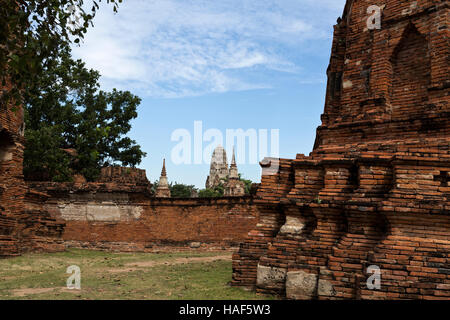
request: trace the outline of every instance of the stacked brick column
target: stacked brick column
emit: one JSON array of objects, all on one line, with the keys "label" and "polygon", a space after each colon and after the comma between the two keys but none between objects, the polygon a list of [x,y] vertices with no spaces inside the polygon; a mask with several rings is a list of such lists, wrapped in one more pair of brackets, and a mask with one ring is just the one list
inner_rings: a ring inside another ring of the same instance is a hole
[{"label": "stacked brick column", "polygon": [[[293,181],[293,176],[290,168],[292,161],[283,159],[266,159],[261,164],[263,167],[263,172],[262,183],[257,192],[259,200],[255,202],[259,212],[259,221],[255,229],[251,230],[248,235],[248,239],[240,245],[240,250],[233,255],[233,285],[251,287],[256,288],[257,269],[260,258],[266,253],[282,225],[285,223],[286,219],[283,213],[283,206],[279,205],[280,197],[292,187]],[[270,273],[278,273],[269,270]]]}]

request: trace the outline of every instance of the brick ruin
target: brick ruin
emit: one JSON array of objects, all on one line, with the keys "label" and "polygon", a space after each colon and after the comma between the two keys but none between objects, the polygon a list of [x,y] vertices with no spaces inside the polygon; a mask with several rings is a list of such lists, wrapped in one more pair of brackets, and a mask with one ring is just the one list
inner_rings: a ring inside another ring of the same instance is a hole
[{"label": "brick ruin", "polygon": [[[313,151],[309,156],[297,155],[296,159],[266,159],[260,163],[263,169],[262,182],[255,200],[260,216],[257,226],[233,256],[233,285],[256,288],[257,292],[279,294],[290,299],[450,299],[450,228],[449,177],[450,167],[449,144],[450,139],[449,104],[449,1],[349,0],[334,30],[334,37],[329,68],[325,108]],[[367,30],[367,7],[377,4],[382,10],[381,29]],[[370,290],[365,282],[372,275],[368,266],[378,266],[381,271],[381,289]]]},{"label": "brick ruin", "polygon": [[225,149],[220,144],[213,152],[211,160],[209,177],[208,175],[205,185],[206,189],[214,189],[219,186],[223,186],[224,190],[224,195],[230,197],[236,196],[237,197],[245,195],[245,186],[244,182],[240,180],[240,178],[236,162],[235,151],[233,147],[233,151],[230,166],[228,166],[227,154]]},{"label": "brick ruin", "polygon": [[[150,183],[117,183],[111,182],[73,183],[29,182],[31,188],[50,195],[44,205],[51,215],[65,221],[66,225],[62,238],[67,246],[79,248],[126,251],[152,251],[170,247],[179,249],[184,248],[225,249],[238,246],[245,238],[250,230],[254,228],[258,219],[258,213],[251,197],[197,198],[179,199],[175,198],[157,197],[150,193]],[[145,174],[145,170],[129,169],[138,172]]]},{"label": "brick ruin", "polygon": [[[215,199],[172,199],[166,182],[167,191],[159,188],[156,195],[152,194],[152,184],[148,181],[145,171],[135,168],[113,167],[102,168],[99,179],[95,182],[88,182],[81,176],[75,176],[72,183],[63,183],[23,181],[23,160],[24,140],[23,111],[21,107],[8,106],[0,111],[0,257],[16,256],[29,251],[61,251],[68,247],[125,251],[150,251],[163,248],[212,248],[227,249],[237,245],[244,240],[250,230],[256,225],[258,215],[251,196],[227,197]],[[164,167],[162,175],[166,176]]]},{"label": "brick ruin", "polygon": [[[335,28],[329,69],[325,109],[312,154],[308,156],[297,155],[296,159],[266,159],[261,162],[263,170],[261,185],[255,197],[228,197],[217,199],[178,199],[153,197],[143,170],[116,167],[103,169],[100,180],[92,184],[78,178],[74,183],[24,182],[22,174],[23,144],[23,111],[9,106],[0,110],[0,256],[11,256],[34,250],[57,251],[66,245],[84,248],[143,251],[165,246],[230,246],[240,243],[239,251],[233,255],[233,285],[256,288],[257,292],[278,294],[294,299],[450,299],[450,206],[448,201],[450,168],[449,143],[449,6],[447,1],[349,0]],[[382,29],[367,30],[367,8],[372,5],[382,7]],[[369,290],[366,283],[369,265],[381,268],[381,290]]]},{"label": "brick ruin", "polygon": [[[65,249],[60,238],[63,231],[63,223],[54,219],[43,209],[42,204],[48,195],[30,189],[22,178],[24,141],[23,111],[20,106],[0,104],[0,257],[16,256],[29,251],[57,251]],[[0,87],[0,91],[9,89]]]},{"label": "brick ruin", "polygon": [[227,180],[224,186],[224,195],[227,196],[241,196],[245,194],[245,186],[244,182],[240,180],[240,178],[236,162],[235,153],[234,148],[233,151],[232,158],[229,170],[228,181]]}]

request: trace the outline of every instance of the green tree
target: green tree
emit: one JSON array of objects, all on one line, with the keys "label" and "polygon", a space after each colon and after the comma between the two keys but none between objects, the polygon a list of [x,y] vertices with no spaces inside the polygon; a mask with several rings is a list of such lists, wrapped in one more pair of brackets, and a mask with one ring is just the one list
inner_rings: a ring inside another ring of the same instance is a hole
[{"label": "green tree", "polygon": [[71,160],[68,154],[59,147],[64,143],[61,128],[60,126],[43,126],[37,130],[26,130],[27,147],[24,152],[25,159],[24,174],[27,179],[32,180],[37,180],[41,181],[50,180],[61,182],[70,180],[72,175],[72,171],[70,168]]},{"label": "green tree", "polygon": [[200,190],[198,194],[199,198],[210,198],[221,197],[221,195],[217,192],[215,190],[206,188],[207,189],[204,189]]},{"label": "green tree", "polygon": [[[171,197],[174,198],[190,198],[195,190],[196,193],[198,190],[195,186],[182,184],[176,182],[174,183],[170,182],[169,184],[169,188],[171,193]],[[159,184],[159,180],[156,180],[153,184],[152,189],[152,193],[156,193]]]},{"label": "green tree", "polygon": [[253,182],[250,180],[249,180],[242,178],[241,174],[239,174],[239,180],[243,182],[244,182],[245,188],[245,194],[246,194],[250,195],[252,191],[252,186]]},{"label": "green tree", "polygon": [[224,195],[224,186],[221,184],[212,189],[208,188],[203,189],[198,192],[198,196],[201,198],[216,198],[223,197]]},{"label": "green tree", "polygon": [[153,194],[155,194],[159,184],[159,180],[157,180],[152,183],[151,192]]},{"label": "green tree", "polygon": [[[137,143],[125,135],[131,130],[131,120],[137,117],[137,107],[140,103],[140,98],[127,91],[119,91],[115,89],[110,92],[99,91],[99,72],[92,70],[88,70],[82,60],[72,60],[71,51],[68,45],[62,45],[58,56],[49,60],[45,67],[41,70],[40,76],[23,91],[25,111],[26,130],[25,135],[27,141],[24,156],[24,173],[27,178],[32,177],[34,172],[39,172],[50,180],[63,181],[69,181],[73,173],[79,173],[83,175],[89,180],[95,180],[103,166],[115,165],[134,166],[140,163],[145,154]],[[75,150],[75,156],[71,157],[65,150]]]},{"label": "green tree", "polygon": [[171,183],[169,186],[171,193],[171,197],[174,198],[190,198],[194,190],[197,191],[197,189],[192,185],[188,185],[176,183],[174,184]]},{"label": "green tree", "polygon": [[[26,88],[36,80],[45,66],[58,52],[62,43],[66,44],[72,42],[79,43],[84,36],[96,13],[99,8],[98,2],[103,0],[91,1],[92,9],[86,10],[86,0],[0,0],[0,85],[5,86],[9,81],[14,86],[8,91],[0,92],[0,103],[7,103],[12,97],[19,105],[22,101],[21,90]],[[115,13],[121,0],[106,0],[107,4],[112,2]],[[73,23],[76,16],[78,19],[77,24]]]},{"label": "green tree", "polygon": [[218,196],[219,197],[223,197],[224,195],[224,193],[225,189],[223,184],[220,184],[213,189],[214,191]]}]

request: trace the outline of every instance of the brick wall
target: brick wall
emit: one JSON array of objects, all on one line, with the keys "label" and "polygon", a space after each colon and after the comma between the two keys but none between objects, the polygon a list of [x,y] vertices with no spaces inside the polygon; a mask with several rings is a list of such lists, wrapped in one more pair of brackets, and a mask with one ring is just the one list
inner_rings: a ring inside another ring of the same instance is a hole
[{"label": "brick wall", "polygon": [[[254,287],[259,292],[279,294],[291,299],[450,299],[450,225],[449,178],[450,174],[449,67],[449,1],[347,0],[343,15],[335,26],[333,45],[328,74],[327,96],[321,125],[318,129],[314,149],[309,156],[299,155],[293,160],[267,159],[261,163],[263,170],[262,184],[255,200],[261,212],[259,223],[233,257],[233,285]],[[382,7],[382,26],[380,30],[367,30],[367,9],[371,4]],[[365,282],[371,275],[368,266],[378,266],[381,271],[381,288],[371,291]]]},{"label": "brick wall", "polygon": [[204,247],[216,246],[223,247],[235,246],[244,240],[250,230],[256,225],[258,213],[251,197],[237,197],[210,199],[193,198],[189,199],[157,198],[151,197],[146,187],[133,184],[99,183],[88,183],[84,185],[34,182],[29,185],[35,190],[45,191],[51,196],[45,203],[45,207],[54,217],[64,220],[66,225],[63,237],[66,245],[86,248],[128,250],[150,250],[155,247],[164,246],[175,246],[179,247],[196,246],[200,244]]},{"label": "brick wall", "polygon": [[115,167],[106,167],[101,169],[101,173],[98,182],[108,183],[112,182],[120,184],[135,184],[139,186],[146,186],[151,187],[151,185],[147,178],[145,170],[135,168],[114,166]]},{"label": "brick wall", "polygon": [[[46,197],[44,193],[39,194],[29,190],[23,179],[23,152],[24,148],[23,123],[23,108],[19,106],[0,104],[0,257],[14,256],[29,251],[58,251],[64,248],[59,239],[64,225],[52,218],[42,207],[42,199]],[[0,87],[0,93],[9,89]]]}]

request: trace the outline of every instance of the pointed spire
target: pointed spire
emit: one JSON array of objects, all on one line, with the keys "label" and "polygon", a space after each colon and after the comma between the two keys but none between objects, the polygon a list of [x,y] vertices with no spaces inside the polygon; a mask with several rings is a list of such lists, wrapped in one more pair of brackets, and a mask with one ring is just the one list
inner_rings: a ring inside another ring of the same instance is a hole
[{"label": "pointed spire", "polygon": [[167,176],[165,164],[165,159],[163,159],[163,165],[161,175],[162,177],[166,177]]},{"label": "pointed spire", "polygon": [[232,158],[231,165],[229,166],[233,167],[236,167],[237,165],[236,166],[235,152],[235,148],[233,145],[233,149]]},{"label": "pointed spire", "polygon": [[232,160],[230,165],[229,174],[229,178],[232,179],[238,179],[239,177],[238,171],[236,163],[235,154],[235,149],[233,146],[233,151]]},{"label": "pointed spire", "polygon": [[166,198],[171,197],[171,194],[168,182],[166,169],[165,164],[165,159],[163,159],[163,165],[160,180],[159,178],[159,183],[157,188],[155,196],[157,197],[161,197]]},{"label": "pointed spire", "polygon": [[235,146],[233,146],[233,151],[232,158],[229,171],[229,178],[224,187],[225,187],[224,192],[225,196],[241,196],[245,194],[245,188],[244,183],[240,180],[237,166],[236,161],[235,150]]}]

